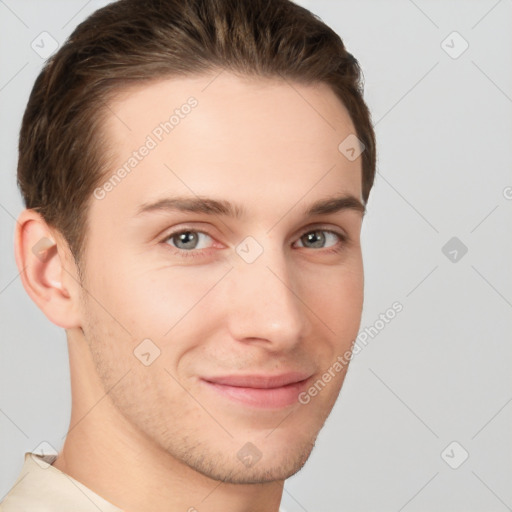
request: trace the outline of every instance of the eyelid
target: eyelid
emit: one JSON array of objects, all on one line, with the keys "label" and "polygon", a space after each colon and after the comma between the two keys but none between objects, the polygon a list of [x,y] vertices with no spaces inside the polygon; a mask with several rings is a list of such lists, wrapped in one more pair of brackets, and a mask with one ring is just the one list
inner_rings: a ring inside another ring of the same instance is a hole
[{"label": "eyelid", "polygon": [[348,238],[347,232],[340,227],[327,224],[319,224],[318,223],[307,226],[300,231],[299,237],[303,236],[303,235],[312,231],[327,231],[335,233],[342,237]]}]

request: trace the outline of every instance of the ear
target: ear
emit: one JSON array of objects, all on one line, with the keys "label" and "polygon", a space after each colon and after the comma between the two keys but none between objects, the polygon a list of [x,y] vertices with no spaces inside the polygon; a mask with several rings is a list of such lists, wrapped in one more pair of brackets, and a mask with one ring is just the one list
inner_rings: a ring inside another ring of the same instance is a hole
[{"label": "ear", "polygon": [[55,230],[49,227],[39,213],[31,209],[25,209],[18,217],[15,234],[15,258],[23,285],[28,294],[51,322],[66,329],[81,326],[79,307],[81,287],[78,276],[78,271],[74,259],[64,238]]}]

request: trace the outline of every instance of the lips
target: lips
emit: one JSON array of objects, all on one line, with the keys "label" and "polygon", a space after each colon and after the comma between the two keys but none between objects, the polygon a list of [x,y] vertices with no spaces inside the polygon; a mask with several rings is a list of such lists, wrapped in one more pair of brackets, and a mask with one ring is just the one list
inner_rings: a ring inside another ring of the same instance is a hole
[{"label": "lips", "polygon": [[277,375],[235,375],[211,377],[201,379],[208,389],[228,399],[250,407],[265,408],[280,408],[289,406],[298,402],[298,394],[306,388],[311,375],[301,372],[290,372]]},{"label": "lips", "polygon": [[296,383],[308,378],[308,374],[296,372],[291,372],[286,374],[274,375],[234,375],[209,378],[203,379],[211,382],[222,385],[237,387],[268,389],[277,388],[291,384]]}]

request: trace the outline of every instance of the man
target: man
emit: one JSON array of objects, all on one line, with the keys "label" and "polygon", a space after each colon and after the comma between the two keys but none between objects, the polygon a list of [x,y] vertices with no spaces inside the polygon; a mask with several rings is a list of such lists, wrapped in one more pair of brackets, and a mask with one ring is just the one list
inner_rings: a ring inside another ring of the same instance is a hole
[{"label": "man", "polygon": [[16,231],[16,259],[26,291],[51,321],[66,330],[71,371],[72,411],[67,439],[56,457],[27,452],[22,473],[3,502],[1,510],[160,511],[278,511],[285,479],[302,469],[340,391],[360,321],[363,299],[363,272],[360,239],[361,223],[375,173],[375,140],[368,110],[363,100],[359,66],[333,31],[305,9],[285,0],[119,1],[100,9],[80,25],[40,73],[30,97],[20,133],[18,180],[27,208],[19,216]]}]

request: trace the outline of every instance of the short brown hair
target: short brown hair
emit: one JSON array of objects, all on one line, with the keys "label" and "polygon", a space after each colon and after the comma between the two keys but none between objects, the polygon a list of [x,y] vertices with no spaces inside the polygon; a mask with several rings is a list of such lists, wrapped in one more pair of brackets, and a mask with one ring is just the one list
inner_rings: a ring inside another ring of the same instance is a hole
[{"label": "short brown hair", "polygon": [[367,201],[374,180],[376,160],[375,137],[368,109],[363,99],[362,73],[357,60],[347,51],[340,37],[310,11],[287,0],[120,0],[96,11],[78,26],[65,43],[46,63],[34,84],[22,122],[19,144],[18,182],[26,207],[38,211],[49,225],[57,229],[64,236],[80,270],[87,227],[87,213],[92,193],[109,171],[101,123],[109,112],[106,106],[112,97],[129,84],[225,69],[246,76],[279,77],[305,84],[327,83],[349,111],[357,135],[366,148],[362,154],[362,198]]}]

